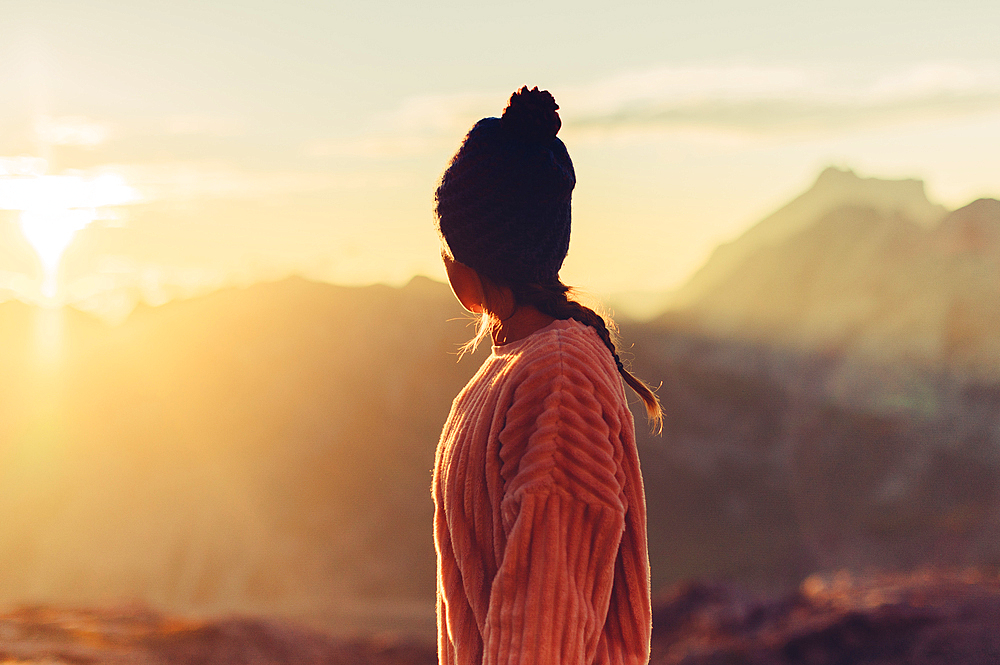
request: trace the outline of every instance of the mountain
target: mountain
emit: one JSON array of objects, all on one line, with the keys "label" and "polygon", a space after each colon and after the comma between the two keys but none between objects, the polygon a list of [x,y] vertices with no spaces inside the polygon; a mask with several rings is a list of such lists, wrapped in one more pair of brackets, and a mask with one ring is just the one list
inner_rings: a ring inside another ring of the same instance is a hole
[{"label": "mountain", "polygon": [[[1000,533],[1000,505],[994,481],[1000,465],[1000,307],[1000,201],[983,198],[949,213],[927,202],[920,182],[863,180],[850,173],[826,170],[811,190],[717,252],[684,289],[686,301],[655,321],[630,329],[637,368],[663,383],[659,393],[667,411],[662,443],[640,437],[650,513],[659,517],[650,535],[667,538],[651,549],[655,570],[685,570],[687,576],[720,575],[769,586],[815,570],[909,568],[927,563],[991,566],[1000,556],[993,544]],[[842,201],[830,193],[855,192]]]},{"label": "mountain", "polygon": [[821,172],[813,186],[801,195],[756,224],[737,239],[718,246],[707,262],[676,294],[674,302],[681,307],[696,303],[706,294],[719,288],[750,257],[760,250],[780,244],[808,228],[818,219],[838,208],[847,207],[872,209],[884,215],[898,213],[922,227],[933,227],[944,217],[947,211],[942,206],[933,204],[926,198],[923,181],[908,179],[896,181],[859,177],[852,171],[829,167]]},{"label": "mountain", "polygon": [[793,348],[837,350],[872,359],[893,359],[935,364],[973,373],[1000,374],[1000,343],[992,332],[1000,321],[1000,309],[986,306],[1000,295],[1000,202],[983,198],[949,214],[925,200],[921,182],[861,179],[851,173],[827,169],[813,188],[729,244],[721,247],[683,289],[671,316],[710,333],[784,344]]}]

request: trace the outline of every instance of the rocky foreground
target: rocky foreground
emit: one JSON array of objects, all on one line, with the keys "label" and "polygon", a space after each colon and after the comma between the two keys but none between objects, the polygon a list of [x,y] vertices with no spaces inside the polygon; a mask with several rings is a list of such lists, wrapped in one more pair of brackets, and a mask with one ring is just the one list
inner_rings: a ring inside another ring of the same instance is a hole
[{"label": "rocky foreground", "polygon": [[[1000,663],[1000,579],[979,572],[947,573],[927,571],[913,574],[854,577],[846,573],[808,578],[797,591],[774,598],[749,594],[721,584],[689,583],[676,587],[654,610],[653,665],[780,664],[888,664]],[[233,664],[430,665],[436,662],[434,645],[424,640],[392,638],[342,640],[288,624],[260,619],[232,618],[206,622],[168,617],[140,607],[105,610],[25,607],[0,615],[0,661],[3,665],[75,663],[146,664]]]},{"label": "rocky foreground", "polygon": [[50,665],[76,663],[164,665],[242,665],[273,664],[320,665],[431,665],[437,662],[434,646],[424,641],[396,639],[337,640],[321,633],[279,622],[248,618],[230,618],[208,622],[168,617],[143,608],[121,608],[108,610],[26,607],[0,615],[0,665]]},{"label": "rocky foreground", "polygon": [[803,664],[818,665],[848,664],[909,665],[998,663],[1000,654],[1000,580],[975,571],[952,573],[928,571],[907,575],[886,575],[857,578],[845,573],[807,578],[796,592],[772,599],[744,594],[726,586],[694,583],[678,586],[670,597],[654,609],[653,663],[696,665],[747,663],[753,665]]}]

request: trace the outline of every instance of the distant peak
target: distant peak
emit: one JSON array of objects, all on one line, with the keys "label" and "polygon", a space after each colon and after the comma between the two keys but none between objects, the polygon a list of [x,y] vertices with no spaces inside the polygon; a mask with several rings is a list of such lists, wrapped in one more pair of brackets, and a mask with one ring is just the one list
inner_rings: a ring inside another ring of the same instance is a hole
[{"label": "distant peak", "polygon": [[963,212],[979,214],[994,217],[1000,217],[1000,200],[989,198],[980,198],[975,200],[963,207],[955,211],[956,213]]},{"label": "distant peak", "polygon": [[993,243],[1000,241],[1000,201],[990,198],[980,198],[953,212],[943,221],[943,226],[947,229],[962,229],[962,232],[976,234],[987,233],[992,239]]},{"label": "distant peak", "polygon": [[412,276],[405,286],[410,288],[411,286],[421,288],[428,284],[434,283],[439,284],[440,282],[422,274],[417,274]]},{"label": "distant peak", "polygon": [[828,166],[822,170],[817,179],[816,184],[826,181],[852,179],[859,179],[857,175],[852,169],[848,168],[841,169],[841,168],[833,166]]},{"label": "distant peak", "polygon": [[832,184],[842,186],[846,184],[865,183],[879,184],[883,183],[889,186],[903,187],[924,194],[924,180],[917,178],[883,179],[883,178],[859,176],[853,169],[828,166],[822,170],[817,179],[814,186],[819,187]]}]

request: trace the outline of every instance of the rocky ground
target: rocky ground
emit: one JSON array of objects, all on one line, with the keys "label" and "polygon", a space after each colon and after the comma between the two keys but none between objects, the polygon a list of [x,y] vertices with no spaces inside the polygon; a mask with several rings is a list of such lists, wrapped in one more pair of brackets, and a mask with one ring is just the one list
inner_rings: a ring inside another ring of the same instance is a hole
[{"label": "rocky ground", "polygon": [[437,661],[433,644],[399,638],[356,640],[337,640],[321,633],[274,621],[245,618],[232,618],[206,622],[172,618],[141,608],[121,608],[112,610],[62,609],[43,607],[24,607],[0,616],[0,665],[110,664],[115,665],[275,665],[280,664],[313,665],[434,665]]},{"label": "rocky ground", "polygon": [[713,665],[744,663],[752,665],[805,664],[811,665],[888,664],[926,665],[1000,663],[1000,583],[995,576],[988,578],[978,572],[950,573],[926,571],[912,574],[854,577],[847,573],[808,577],[797,591],[779,597],[765,598],[744,594],[726,586],[694,583],[681,586],[655,608],[652,662],[656,664]]},{"label": "rocky ground", "polygon": [[[778,596],[748,594],[727,585],[691,582],[675,588],[655,605],[652,665],[714,665],[744,663],[752,665],[804,664],[810,665],[1000,663],[1000,578],[977,571],[955,572],[926,571],[902,575],[853,576],[847,573],[810,576],[797,591]],[[0,665],[83,663],[142,664],[231,664],[430,665],[437,662],[433,643],[395,637],[341,640],[296,626],[268,620],[233,618],[205,622],[167,617],[144,608],[105,610],[25,607],[0,615]]]}]

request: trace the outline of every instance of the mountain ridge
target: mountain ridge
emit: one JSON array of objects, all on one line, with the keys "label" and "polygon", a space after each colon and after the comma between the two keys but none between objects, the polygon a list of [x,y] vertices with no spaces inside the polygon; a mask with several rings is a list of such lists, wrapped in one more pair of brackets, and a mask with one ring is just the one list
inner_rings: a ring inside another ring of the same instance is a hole
[{"label": "mountain ridge", "polygon": [[841,206],[873,207],[885,211],[900,210],[922,226],[933,227],[948,213],[944,207],[930,202],[926,196],[923,181],[915,179],[891,180],[858,177],[853,170],[828,167],[821,172],[810,188],[751,227],[735,240],[719,245],[706,262],[677,292],[673,301],[675,307],[683,308],[695,302],[707,292],[718,286],[732,270],[738,268],[742,261],[760,249],[779,243],[804,230],[817,218]]},{"label": "mountain ridge", "polygon": [[873,358],[886,357],[950,367],[960,371],[1000,375],[1000,346],[989,332],[1000,320],[987,305],[1000,295],[1000,201],[982,198],[936,219],[931,213],[938,209],[926,201],[920,181],[882,181],[870,178],[865,186],[872,192],[885,185],[923,200],[916,213],[890,196],[886,205],[842,203],[820,214],[801,216],[784,225],[785,235],[765,231],[774,214],[716,253],[691,282],[666,318],[684,321],[707,332],[817,350],[838,349]]}]

